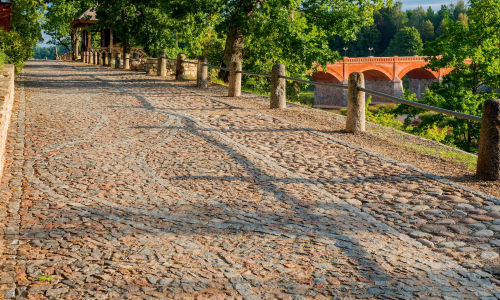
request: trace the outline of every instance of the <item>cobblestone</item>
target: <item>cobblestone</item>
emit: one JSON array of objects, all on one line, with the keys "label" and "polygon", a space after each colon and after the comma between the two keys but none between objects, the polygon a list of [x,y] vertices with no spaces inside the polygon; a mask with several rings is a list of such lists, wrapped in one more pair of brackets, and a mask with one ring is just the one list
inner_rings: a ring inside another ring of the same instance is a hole
[{"label": "cobblestone", "polygon": [[0,288],[5,298],[38,299],[322,299],[343,298],[489,298],[500,295],[495,276],[488,277],[498,262],[500,239],[497,216],[486,214],[498,212],[500,203],[447,184],[330,137],[264,114],[242,109],[178,86],[172,81],[135,73],[81,64],[43,61],[27,63],[23,76],[27,83],[20,95],[11,127],[6,170],[0,191],[1,273]]}]

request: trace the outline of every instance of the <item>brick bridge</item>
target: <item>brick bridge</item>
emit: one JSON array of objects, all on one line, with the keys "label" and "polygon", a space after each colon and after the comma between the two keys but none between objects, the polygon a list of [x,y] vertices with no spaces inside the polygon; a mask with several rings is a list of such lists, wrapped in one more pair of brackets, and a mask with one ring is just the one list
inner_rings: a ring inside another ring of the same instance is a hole
[{"label": "brick bridge", "polygon": [[[437,81],[443,76],[449,73],[453,69],[441,69],[437,72],[422,69],[427,63],[424,57],[415,56],[411,57],[382,57],[352,58],[344,57],[343,61],[338,62],[334,64],[328,64],[326,74],[322,69],[311,76],[318,82],[337,83],[341,83],[347,85],[349,74],[355,72],[361,72],[365,74],[366,87],[377,91],[396,96],[403,96],[403,85],[402,78],[407,74],[409,78],[410,88],[412,92],[416,93],[418,98],[422,99],[422,94],[433,82]],[[314,107],[331,107],[346,106],[346,91],[327,87],[317,86],[315,90]],[[379,103],[388,101],[378,97],[373,97],[373,103]]]}]

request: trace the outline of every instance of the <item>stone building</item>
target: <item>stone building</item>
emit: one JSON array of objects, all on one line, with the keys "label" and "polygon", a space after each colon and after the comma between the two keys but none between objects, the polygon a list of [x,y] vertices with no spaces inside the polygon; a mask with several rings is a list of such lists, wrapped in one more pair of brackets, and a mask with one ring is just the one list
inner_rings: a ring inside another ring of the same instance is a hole
[{"label": "stone building", "polygon": [[12,9],[12,4],[10,1],[6,0],[0,0],[0,28],[8,32],[11,30]]}]

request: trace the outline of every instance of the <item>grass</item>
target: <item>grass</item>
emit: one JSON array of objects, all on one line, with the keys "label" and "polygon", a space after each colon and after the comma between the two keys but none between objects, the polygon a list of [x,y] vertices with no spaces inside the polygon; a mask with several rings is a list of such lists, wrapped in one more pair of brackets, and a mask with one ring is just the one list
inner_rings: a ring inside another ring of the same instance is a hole
[{"label": "grass", "polygon": [[41,282],[50,282],[54,280],[55,280],[55,278],[50,276],[42,276],[37,279]]},{"label": "grass", "polygon": [[440,157],[451,160],[461,163],[466,164],[468,169],[472,170],[476,169],[477,165],[477,156],[470,154],[441,149],[439,150],[422,146],[414,145],[401,144],[399,145],[417,152],[438,157]]}]

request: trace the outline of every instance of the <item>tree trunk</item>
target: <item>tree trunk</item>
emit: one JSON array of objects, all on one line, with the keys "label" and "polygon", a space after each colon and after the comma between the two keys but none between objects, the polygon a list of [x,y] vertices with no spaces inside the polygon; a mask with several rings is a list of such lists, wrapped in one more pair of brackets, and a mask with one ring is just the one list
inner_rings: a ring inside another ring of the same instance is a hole
[{"label": "tree trunk", "polygon": [[[242,51],[244,43],[244,37],[241,32],[240,28],[237,26],[230,26],[228,34],[226,40],[225,48],[221,65],[223,67],[230,67],[232,61],[236,61],[241,62],[242,60]],[[219,74],[219,78],[223,80],[226,84],[229,80],[229,71],[220,70]]]}]

